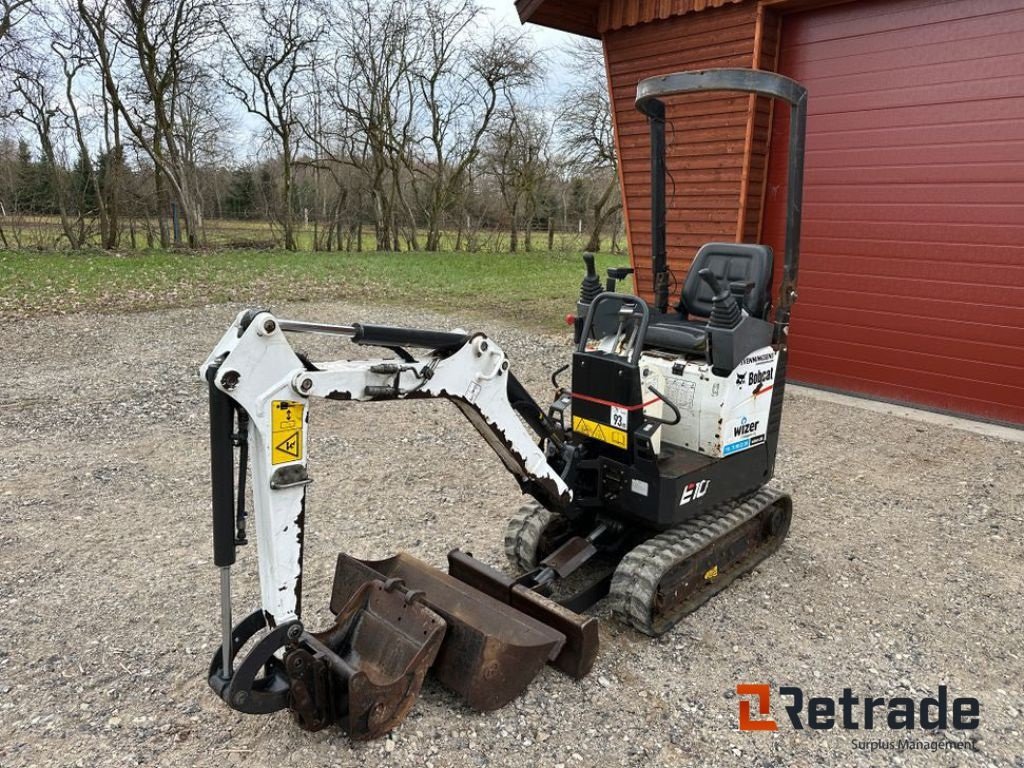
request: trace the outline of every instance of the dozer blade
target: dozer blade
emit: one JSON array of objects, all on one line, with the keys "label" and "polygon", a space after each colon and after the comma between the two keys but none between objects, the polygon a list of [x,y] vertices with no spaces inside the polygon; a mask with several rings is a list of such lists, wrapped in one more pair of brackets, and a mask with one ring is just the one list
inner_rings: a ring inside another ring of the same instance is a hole
[{"label": "dozer blade", "polygon": [[521,584],[468,554],[456,549],[448,553],[449,571],[450,575],[557,630],[565,636],[566,641],[560,652],[550,663],[558,669],[576,679],[580,679],[590,671],[595,661],[599,648],[599,626],[596,618],[578,614]]},{"label": "dozer blade", "polygon": [[364,580],[339,609],[334,626],[321,633],[302,632],[284,655],[284,664],[290,679],[289,705],[298,724],[306,730],[315,731],[337,722],[353,739],[372,739],[385,734],[401,722],[414,704],[427,671],[437,656],[445,631],[445,620],[419,602],[416,592],[404,592],[398,580],[373,580]]},{"label": "dozer blade", "polygon": [[565,635],[553,628],[406,553],[401,553],[381,561],[362,561],[342,553],[338,557],[331,602],[331,611],[339,612],[363,583],[372,579],[401,579],[408,589],[424,593],[423,602],[444,619],[448,627],[433,667],[436,677],[444,685],[461,696],[471,708],[483,711],[498,709],[522,694],[547,661],[558,657],[565,643]]}]

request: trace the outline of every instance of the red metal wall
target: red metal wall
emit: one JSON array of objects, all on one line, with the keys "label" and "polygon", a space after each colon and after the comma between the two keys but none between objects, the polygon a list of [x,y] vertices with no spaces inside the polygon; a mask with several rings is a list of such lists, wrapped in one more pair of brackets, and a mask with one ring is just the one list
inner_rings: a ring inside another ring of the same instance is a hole
[{"label": "red metal wall", "polygon": [[[805,200],[799,295],[792,322],[790,376],[796,380],[1024,425],[1024,6],[1017,0],[902,1],[852,3],[783,17],[779,70],[809,87],[809,108]],[[781,254],[785,172],[785,118],[778,110],[773,130],[763,238]]]}]

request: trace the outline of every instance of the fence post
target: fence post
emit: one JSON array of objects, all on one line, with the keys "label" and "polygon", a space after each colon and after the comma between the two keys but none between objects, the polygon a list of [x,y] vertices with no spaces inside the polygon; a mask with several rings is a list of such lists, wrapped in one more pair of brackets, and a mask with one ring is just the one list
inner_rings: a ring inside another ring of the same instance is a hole
[{"label": "fence post", "polygon": [[181,232],[177,201],[171,201],[171,211],[173,234],[173,241],[176,246],[180,245],[181,241]]}]

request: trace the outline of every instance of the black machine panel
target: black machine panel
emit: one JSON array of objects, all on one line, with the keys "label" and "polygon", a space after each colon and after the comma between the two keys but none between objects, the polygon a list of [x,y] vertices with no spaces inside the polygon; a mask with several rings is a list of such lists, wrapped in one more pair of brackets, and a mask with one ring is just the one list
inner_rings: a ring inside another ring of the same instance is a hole
[{"label": "black machine panel", "polygon": [[611,457],[619,461],[629,462],[628,455],[632,450],[632,434],[643,422],[643,405],[639,369],[624,358],[599,352],[575,352],[573,357],[572,422],[574,434],[585,439],[590,452]]}]

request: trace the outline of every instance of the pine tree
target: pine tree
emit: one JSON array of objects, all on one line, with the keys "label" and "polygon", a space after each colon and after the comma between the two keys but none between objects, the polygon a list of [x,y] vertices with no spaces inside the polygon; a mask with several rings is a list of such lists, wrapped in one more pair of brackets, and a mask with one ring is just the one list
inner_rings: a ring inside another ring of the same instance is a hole
[{"label": "pine tree", "polygon": [[27,141],[19,140],[17,154],[17,165],[15,186],[14,203],[15,209],[24,212],[33,212],[34,197],[36,184],[36,170]]},{"label": "pine tree", "polygon": [[248,218],[253,216],[257,205],[256,196],[256,186],[251,172],[245,169],[237,169],[232,172],[230,185],[225,197],[224,205],[226,215],[233,218]]},{"label": "pine tree", "polygon": [[84,152],[80,152],[77,162],[71,174],[71,198],[73,203],[83,215],[87,215],[96,212],[98,206],[96,193],[92,177],[93,171],[88,157]]}]

